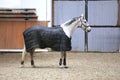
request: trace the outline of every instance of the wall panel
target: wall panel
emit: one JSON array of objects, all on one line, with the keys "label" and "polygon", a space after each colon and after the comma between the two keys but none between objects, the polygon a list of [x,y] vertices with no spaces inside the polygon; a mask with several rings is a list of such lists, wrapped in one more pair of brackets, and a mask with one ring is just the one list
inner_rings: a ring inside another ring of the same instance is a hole
[{"label": "wall panel", "polygon": [[[118,5],[117,0],[112,0],[108,1],[108,0],[95,1],[91,0],[92,1],[88,1],[88,22],[91,26],[92,25],[107,27],[107,25],[109,25],[116,26],[118,17]],[[89,44],[88,46],[89,51],[97,51],[112,52],[118,50],[119,43],[120,39],[120,29],[118,28],[92,28],[92,31],[87,35],[89,36],[88,40]],[[73,1],[64,0],[66,1],[59,0],[55,0],[55,7],[54,5],[55,11],[55,15],[54,13],[55,18],[54,23],[55,21],[55,25],[58,25],[74,17],[78,16],[83,13],[85,12],[85,5],[84,1]],[[74,32],[74,33],[72,37],[72,50],[75,51],[84,51],[84,32],[82,30],[78,29]]]},{"label": "wall panel", "polygon": [[120,26],[120,0],[118,0],[118,20],[117,25]]},{"label": "wall panel", "polygon": [[47,21],[0,21],[0,49],[22,49],[23,47],[24,42],[23,35],[24,30],[29,27],[34,25],[38,25],[47,26]]}]

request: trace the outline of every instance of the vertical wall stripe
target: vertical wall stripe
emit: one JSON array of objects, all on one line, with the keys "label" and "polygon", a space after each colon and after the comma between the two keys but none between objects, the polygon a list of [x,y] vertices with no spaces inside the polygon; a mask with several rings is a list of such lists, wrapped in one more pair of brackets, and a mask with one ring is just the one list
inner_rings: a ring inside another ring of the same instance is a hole
[{"label": "vertical wall stripe", "polygon": [[120,26],[120,0],[118,0],[118,18],[117,25]]}]

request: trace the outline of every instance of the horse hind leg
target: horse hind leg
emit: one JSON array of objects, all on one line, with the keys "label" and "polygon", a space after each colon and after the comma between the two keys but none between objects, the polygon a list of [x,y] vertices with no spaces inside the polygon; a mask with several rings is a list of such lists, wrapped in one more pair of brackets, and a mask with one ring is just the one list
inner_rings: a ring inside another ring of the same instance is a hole
[{"label": "horse hind leg", "polygon": [[31,66],[34,67],[35,67],[34,62],[34,58],[33,60],[34,54],[33,56],[34,52],[34,49],[30,51],[31,62]]},{"label": "horse hind leg", "polygon": [[25,46],[25,44],[23,50],[22,55],[21,66],[22,67],[24,67],[24,63],[26,56],[26,52],[27,54]]}]

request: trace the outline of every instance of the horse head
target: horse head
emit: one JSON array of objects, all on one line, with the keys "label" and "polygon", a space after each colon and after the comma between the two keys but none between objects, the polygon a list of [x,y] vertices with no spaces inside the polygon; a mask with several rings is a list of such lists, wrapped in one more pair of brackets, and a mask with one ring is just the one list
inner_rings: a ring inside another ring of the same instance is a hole
[{"label": "horse head", "polygon": [[61,26],[68,37],[71,37],[76,28],[78,27],[82,29],[87,32],[90,32],[91,31],[91,27],[89,25],[87,21],[83,15],[79,16],[81,17],[75,17],[71,19],[60,25],[60,28]]},{"label": "horse head", "polygon": [[91,31],[91,27],[90,26],[85,18],[86,17],[82,14],[78,19],[79,20],[78,27],[79,27],[84,30],[84,31],[89,32]]}]

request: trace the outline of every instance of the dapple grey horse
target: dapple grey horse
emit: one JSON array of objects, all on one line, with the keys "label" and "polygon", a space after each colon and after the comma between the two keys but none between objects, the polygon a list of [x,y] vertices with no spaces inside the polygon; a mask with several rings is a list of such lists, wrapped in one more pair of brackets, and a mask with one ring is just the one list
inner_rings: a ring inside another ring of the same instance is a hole
[{"label": "dapple grey horse", "polygon": [[26,53],[29,52],[31,57],[31,64],[34,68],[35,67],[33,58],[33,54],[36,48],[46,48],[48,47],[56,51],[60,51],[61,53],[61,55],[59,63],[60,66],[66,67],[66,51],[70,51],[71,49],[71,38],[73,33],[77,27],[79,27],[85,31],[88,32],[92,31],[91,30],[91,28],[87,22],[84,16],[82,15],[79,17],[77,17],[73,18],[66,22],[56,27],[49,27],[37,26],[33,26],[25,30],[23,34],[24,38],[25,45],[24,48],[22,55],[22,59],[21,63],[22,67],[24,65],[24,61]]}]

